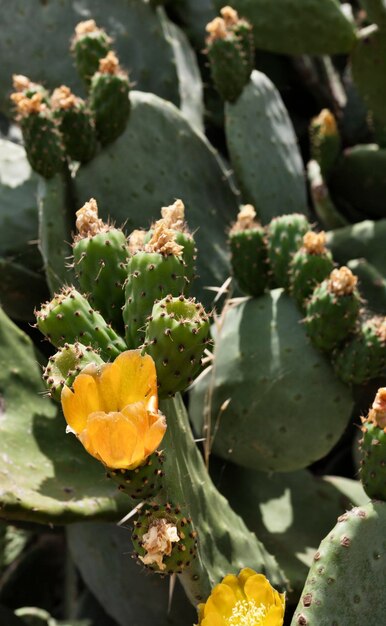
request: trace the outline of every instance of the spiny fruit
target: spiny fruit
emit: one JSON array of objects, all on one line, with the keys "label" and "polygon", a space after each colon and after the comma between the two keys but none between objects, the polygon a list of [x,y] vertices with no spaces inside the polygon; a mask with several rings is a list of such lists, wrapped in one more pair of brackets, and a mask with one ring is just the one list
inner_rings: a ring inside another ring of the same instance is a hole
[{"label": "spiny fruit", "polygon": [[71,387],[77,375],[89,364],[102,365],[103,361],[97,352],[95,352],[91,346],[86,346],[78,342],[71,344],[67,343],[49,358],[47,365],[44,369],[43,378],[49,390],[50,396],[57,401],[60,401],[61,392],[64,385]]},{"label": "spiny fruit", "polygon": [[268,286],[268,254],[266,236],[264,228],[256,220],[256,213],[252,205],[246,205],[241,207],[237,220],[230,230],[229,237],[231,252],[231,263],[234,276],[241,290],[247,294],[255,297],[259,296],[265,291]]},{"label": "spiny fruit", "polygon": [[201,365],[201,358],[208,342],[210,328],[209,319],[202,305],[193,299],[188,299],[181,295],[174,298],[169,296],[154,305],[146,327],[146,331],[144,347],[146,351],[154,360],[156,365],[158,386],[160,397],[167,397],[185,389],[193,380]]},{"label": "spiny fruit", "polygon": [[129,94],[130,84],[127,74],[121,68],[117,57],[114,52],[110,51],[105,58],[100,59],[99,64],[99,69],[92,77],[89,96],[90,107],[94,114],[97,134],[98,138],[103,146],[114,141],[122,134],[126,127],[130,111],[130,105]]},{"label": "spiny fruit", "polygon": [[86,104],[82,99],[75,96],[67,86],[62,86],[54,90],[51,99],[51,105],[54,118],[57,122],[62,135],[65,148],[67,154],[72,160],[84,163],[90,160],[95,155],[97,146],[95,124],[91,114]]},{"label": "spiny fruit", "polygon": [[240,19],[236,11],[226,5],[221,11],[222,18],[217,17],[206,26],[208,36],[206,41],[208,58],[210,62],[212,77],[218,91],[223,99],[232,102],[238,98],[249,79],[254,66],[254,50],[252,32],[252,26],[244,19]]},{"label": "spiny fruit", "polygon": [[311,120],[310,129],[311,156],[319,163],[323,178],[327,180],[339,156],[341,149],[341,141],[335,117],[328,109],[323,109],[320,114]]},{"label": "spiny fruit", "polygon": [[351,333],[355,330],[361,305],[361,299],[357,287],[357,278],[346,266],[332,271],[329,277],[316,287],[306,306],[306,315],[304,322],[307,334],[315,346],[324,351],[331,351]]},{"label": "spiny fruit", "polygon": [[107,35],[103,29],[97,27],[95,21],[91,19],[79,23],[75,29],[75,34],[71,43],[71,50],[75,57],[75,61],[78,73],[88,86],[92,77],[98,69],[100,59],[104,58],[110,50],[111,39]]},{"label": "spiny fruit", "polygon": [[162,478],[163,474],[162,467],[164,460],[163,452],[156,451],[146,459],[144,463],[133,470],[118,470],[107,469],[107,477],[113,480],[117,485],[119,490],[134,499],[148,499],[153,497],[160,491],[162,484]]},{"label": "spiny fruit", "polygon": [[310,230],[310,225],[307,219],[304,215],[296,213],[277,217],[271,220],[267,227],[268,249],[268,255],[270,266],[272,273],[272,281],[274,286],[280,287],[288,289],[290,284],[290,276],[289,267],[292,258],[301,245],[302,239],[306,232]]},{"label": "spiny fruit", "polygon": [[26,152],[28,160],[34,170],[46,178],[50,178],[62,170],[65,162],[65,153],[62,138],[53,119],[51,111],[46,103],[42,92],[38,91],[30,97],[26,95],[23,92],[19,91],[11,94],[11,100],[16,106],[17,114],[17,118],[20,123]]},{"label": "spiny fruit", "polygon": [[140,562],[154,571],[167,574],[180,573],[189,566],[197,551],[197,534],[193,527],[191,519],[184,514],[179,506],[175,506],[169,503],[165,504],[158,504],[154,503],[146,505],[134,523],[134,529],[132,538],[135,554]]},{"label": "spiny fruit", "polygon": [[324,280],[331,272],[334,266],[333,259],[330,251],[325,247],[326,239],[324,232],[316,233],[312,231],[308,231],[303,237],[302,247],[295,253],[292,259],[290,272],[291,293],[298,305],[303,310],[305,307],[306,301],[312,293],[315,286]]},{"label": "spiny fruit", "polygon": [[108,325],[103,317],[98,312],[93,310],[86,298],[73,287],[64,287],[52,300],[43,304],[40,310],[35,312],[38,328],[51,342],[55,347],[61,347],[68,343],[75,343],[79,341],[86,345],[91,345],[94,349],[99,350],[102,358],[106,360],[113,359],[127,349],[124,340]]},{"label": "spiny fruit", "polygon": [[378,377],[386,375],[386,318],[376,316],[362,323],[358,332],[345,344],[341,350],[336,350],[333,356],[335,370],[340,379],[344,382],[350,384],[364,384],[370,380]]},{"label": "spiny fruit", "polygon": [[377,393],[371,409],[368,414],[367,418],[361,418],[363,435],[360,444],[362,455],[360,474],[362,483],[365,491],[370,498],[380,500],[386,501],[386,388],[380,388]]},{"label": "spiny fruit", "polygon": [[151,312],[154,302],[168,295],[178,296],[184,293],[188,283],[186,276],[186,267],[182,257],[183,247],[176,242],[176,231],[165,226],[161,219],[154,229],[153,234],[149,242],[131,256],[128,262],[128,275],[125,287],[125,304],[123,310],[123,317],[125,324],[125,333],[127,344],[130,348],[136,348],[143,343],[146,321]]},{"label": "spiny fruit", "polygon": [[126,237],[123,231],[103,222],[98,216],[98,208],[96,200],[92,198],[76,213],[77,218],[76,225],[78,232],[74,239],[73,249],[75,270],[81,289],[89,295],[90,303],[98,309],[106,320],[119,330],[123,330],[122,309],[124,302],[124,284],[127,277],[127,265],[129,253]]},{"label": "spiny fruit", "polygon": [[30,98],[37,93],[42,94],[42,101],[47,104],[49,104],[49,95],[47,90],[41,84],[35,83],[27,77],[23,75],[19,75],[14,74],[12,77],[12,82],[14,91],[18,93],[22,93],[26,97]]}]

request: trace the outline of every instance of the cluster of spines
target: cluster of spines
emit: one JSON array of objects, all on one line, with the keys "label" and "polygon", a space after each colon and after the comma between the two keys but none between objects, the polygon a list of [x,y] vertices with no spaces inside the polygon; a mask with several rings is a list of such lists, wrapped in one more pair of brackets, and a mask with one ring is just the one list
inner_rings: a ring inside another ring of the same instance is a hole
[{"label": "cluster of spines", "polygon": [[210,62],[212,77],[215,85],[222,98],[230,102],[236,101],[249,79],[254,66],[254,49],[252,31],[252,27],[246,19],[240,19],[236,11],[227,5],[221,11],[221,17],[217,17],[206,26],[208,36],[206,41],[208,58]]},{"label": "cluster of spines", "polygon": [[27,157],[33,169],[46,178],[50,178],[62,170],[67,158],[73,161],[84,163],[93,158],[97,150],[97,140],[103,145],[113,141],[125,130],[130,110],[129,90],[130,86],[127,74],[120,68],[118,59],[110,47],[110,39],[103,30],[98,28],[92,19],[78,24],[72,46],[78,69],[90,90],[88,102],[76,97],[67,86],[63,85],[54,90],[51,99],[45,88],[20,75],[14,75],[13,82],[15,92],[11,95],[11,99],[16,108],[16,114],[21,126]]},{"label": "cluster of spines", "polygon": [[145,460],[143,464],[132,470],[118,469],[108,469],[106,476],[111,479],[117,484],[119,490],[133,499],[145,500],[153,497],[160,491],[162,484],[162,478],[164,474],[162,468],[164,461],[164,456],[163,452],[157,450]]},{"label": "cluster of spines", "polygon": [[202,305],[191,298],[187,299],[182,295],[177,297],[168,296],[159,302],[155,303],[147,322],[144,346],[145,351],[154,359],[156,366],[159,393],[161,397],[171,396],[190,385],[201,366],[201,359],[207,346],[210,342],[209,335],[210,329],[209,318]]},{"label": "cluster of spines", "polygon": [[[179,506],[175,506],[170,503],[163,504],[149,503],[141,512],[135,521],[132,539],[134,550],[133,556],[138,559],[139,564],[145,565],[154,571],[165,574],[181,573],[190,566],[197,553],[197,533],[194,529],[191,518],[185,515]],[[156,545],[151,545],[151,529],[159,525],[158,536],[164,530],[171,530],[170,536],[171,540],[162,542],[159,553]],[[163,549],[166,543],[167,548]]]}]

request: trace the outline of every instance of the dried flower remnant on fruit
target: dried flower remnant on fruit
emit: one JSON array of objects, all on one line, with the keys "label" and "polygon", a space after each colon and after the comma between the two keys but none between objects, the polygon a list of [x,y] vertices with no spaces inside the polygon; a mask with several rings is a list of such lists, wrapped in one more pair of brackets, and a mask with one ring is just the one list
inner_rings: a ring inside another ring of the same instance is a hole
[{"label": "dried flower remnant on fruit", "polygon": [[79,100],[71,91],[70,87],[63,85],[55,89],[51,97],[51,105],[53,109],[58,110],[66,110],[70,109],[75,108]]},{"label": "dried flower remnant on fruit", "polygon": [[98,233],[106,231],[108,227],[98,216],[98,208],[96,199],[92,198],[87,202],[85,203],[83,207],[76,212],[76,227],[79,233],[76,239],[82,239],[88,237],[92,237],[98,234]]},{"label": "dried flower remnant on fruit", "polygon": [[33,94],[30,98],[26,96],[20,92],[12,93],[10,97],[12,101],[16,106],[17,110],[17,114],[21,117],[27,117],[32,114],[37,114],[43,111],[47,108],[46,104],[42,102],[43,96],[41,93],[37,93]]},{"label": "dried flower remnant on fruit", "polygon": [[173,543],[179,542],[180,538],[177,531],[177,527],[164,518],[159,519],[155,519],[150,526],[147,533],[144,534],[142,540],[142,546],[146,552],[145,556],[138,558],[146,565],[152,565],[154,562],[158,567],[160,571],[164,571],[166,567],[163,562],[163,558],[171,555],[173,547]]},{"label": "dried flower remnant on fruit", "polygon": [[162,220],[166,227],[182,232],[186,232],[185,213],[185,207],[183,202],[179,198],[171,205],[166,207],[162,207],[161,210]]},{"label": "dried flower remnant on fruit", "polygon": [[321,233],[316,233],[312,231],[308,231],[303,237],[303,247],[308,254],[321,255],[326,251],[325,243],[326,245],[326,236],[324,231],[319,232]]},{"label": "dried flower remnant on fruit", "polygon": [[178,256],[182,254],[183,246],[178,244],[175,240],[176,234],[176,230],[166,227],[162,220],[161,220],[155,224],[154,230],[151,239],[145,247],[146,252],[157,252],[166,256],[169,255],[173,255]]},{"label": "dried flower remnant on fruit", "polygon": [[327,109],[323,109],[320,113],[315,119],[315,122],[317,122],[323,130],[323,131],[326,136],[332,135],[336,135],[338,131],[335,116]]},{"label": "dried flower remnant on fruit", "polygon": [[15,74],[12,77],[12,81],[13,87],[17,92],[23,91],[29,89],[31,85],[33,85],[32,81],[27,77],[23,75]]},{"label": "dried flower remnant on fruit", "polygon": [[131,255],[139,251],[144,249],[144,243],[147,232],[144,230],[139,229],[135,229],[129,236],[128,241],[128,248]]},{"label": "dried flower remnant on fruit", "polygon": [[328,287],[329,291],[334,294],[338,296],[351,295],[354,291],[357,285],[358,279],[351,271],[348,267],[344,266],[333,270],[330,275]]},{"label": "dried flower remnant on fruit", "polygon": [[370,421],[386,431],[386,387],[379,389],[376,395],[375,399],[369,412],[368,419]]},{"label": "dried flower remnant on fruit", "polygon": [[227,31],[226,24],[224,18],[216,17],[210,22],[206,26],[206,31],[208,32],[208,36],[206,41],[208,45],[209,44],[217,40],[221,39],[225,39],[227,36]]},{"label": "dried flower remnant on fruit", "polygon": [[239,16],[236,10],[234,10],[231,6],[227,5],[220,10],[220,13],[225,22],[226,26],[229,27],[235,25],[239,22]]},{"label": "dried flower remnant on fruit", "polygon": [[246,230],[252,229],[260,225],[256,219],[256,212],[254,208],[251,204],[247,204],[242,206],[237,216],[237,220],[231,229],[230,233],[242,232]]},{"label": "dried flower remnant on fruit", "polygon": [[109,74],[116,75],[122,71],[119,65],[119,61],[116,55],[113,51],[109,51],[107,55],[99,61],[99,71],[103,74]]}]

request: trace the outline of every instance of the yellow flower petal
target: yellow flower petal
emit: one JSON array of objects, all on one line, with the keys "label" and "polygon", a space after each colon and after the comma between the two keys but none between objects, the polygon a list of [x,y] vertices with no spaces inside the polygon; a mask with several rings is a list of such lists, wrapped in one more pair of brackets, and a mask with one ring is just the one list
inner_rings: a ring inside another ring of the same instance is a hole
[{"label": "yellow flower petal", "polygon": [[254,600],[258,606],[262,604],[267,607],[275,603],[274,590],[264,575],[260,574],[256,574],[247,579],[244,586],[244,591],[248,600]]},{"label": "yellow flower petal", "polygon": [[138,431],[129,419],[119,412],[105,413],[101,412],[97,412],[92,414],[88,417],[86,429],[80,433],[79,437],[84,446],[89,453],[96,458],[112,469],[129,468],[133,462],[133,458],[137,447],[137,443]]},{"label": "yellow flower petal", "polygon": [[199,622],[200,626],[226,626],[226,622],[223,618],[219,613],[211,613],[209,616],[204,618],[202,622]]},{"label": "yellow flower petal", "polygon": [[61,400],[64,416],[69,426],[78,434],[85,428],[88,416],[94,412],[100,410],[99,399],[96,382],[94,377],[81,373],[75,380],[73,386],[73,391],[65,386],[62,391]]},{"label": "yellow flower petal", "polygon": [[151,407],[155,412],[158,408],[158,403],[154,403],[154,398],[157,398],[157,382],[155,364],[152,358],[148,355],[142,356],[140,350],[132,350],[121,353],[113,363],[103,366],[98,382],[101,400],[105,411],[112,410],[120,411],[130,404],[141,401],[147,402],[152,402]]},{"label": "yellow flower petal", "polygon": [[232,612],[232,610],[237,601],[237,599],[233,590],[230,586],[220,583],[214,587],[210,596],[206,603],[204,613],[205,617],[212,613],[218,613],[227,619]]},{"label": "yellow flower petal", "polygon": [[264,622],[264,626],[279,626],[283,623],[284,617],[284,609],[285,607],[284,602],[279,606],[272,606],[269,610],[265,618]]}]

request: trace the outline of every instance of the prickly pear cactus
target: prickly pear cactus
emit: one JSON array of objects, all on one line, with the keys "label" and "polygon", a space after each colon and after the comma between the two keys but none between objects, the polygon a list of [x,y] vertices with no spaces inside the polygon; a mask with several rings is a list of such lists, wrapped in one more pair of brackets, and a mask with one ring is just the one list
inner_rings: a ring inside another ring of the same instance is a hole
[{"label": "prickly pear cactus", "polygon": [[[332,368],[322,355],[309,344],[301,324],[301,318],[295,304],[280,288],[257,299],[252,299],[237,306],[229,306],[223,316],[222,323],[214,333],[215,346],[213,371],[192,388],[190,409],[196,432],[199,436],[211,424],[217,429],[213,441],[213,451],[220,456],[243,466],[261,470],[286,472],[305,467],[325,455],[340,438],[351,414],[352,402],[349,389],[337,380]],[[210,406],[207,398],[213,399]]]},{"label": "prickly pear cactus", "polygon": [[378,590],[386,583],[385,546],[386,503],[375,501],[361,507],[356,507],[339,517],[336,525],[322,542],[314,557],[314,562],[310,570],[303,592],[290,626],[329,626],[333,623],[360,626],[364,624],[375,625],[382,622],[386,607],[386,597]]},{"label": "prickly pear cactus", "polygon": [[290,285],[291,293],[301,309],[304,309],[305,303],[312,294],[315,287],[327,277],[333,269],[334,265],[331,253],[325,246],[326,237],[324,232],[316,233],[309,231],[304,235],[302,246],[294,255],[291,262],[290,273]]},{"label": "prickly pear cactus", "polygon": [[384,376],[386,372],[386,317],[376,316],[363,322],[355,335],[350,339],[346,343],[342,348],[336,350],[333,356],[335,370],[340,379],[347,384],[363,384],[374,378]]},{"label": "prickly pear cactus", "polygon": [[360,476],[365,491],[369,497],[386,502],[386,403],[386,389],[381,387],[378,391],[371,408],[366,418],[362,418],[362,438],[360,441],[361,458]]},{"label": "prickly pear cactus", "polygon": [[283,288],[288,288],[290,284],[290,273],[289,269],[290,263],[295,253],[301,246],[303,237],[309,229],[310,225],[306,217],[300,214],[296,214],[285,215],[272,219],[267,227],[268,247],[268,256],[274,285]]}]

